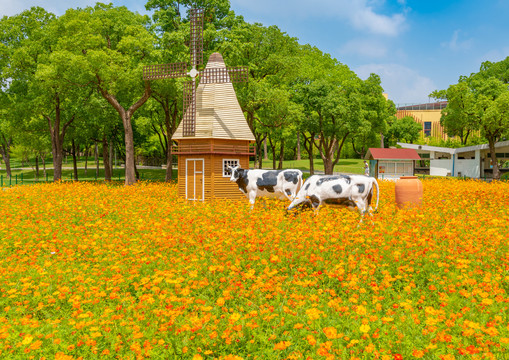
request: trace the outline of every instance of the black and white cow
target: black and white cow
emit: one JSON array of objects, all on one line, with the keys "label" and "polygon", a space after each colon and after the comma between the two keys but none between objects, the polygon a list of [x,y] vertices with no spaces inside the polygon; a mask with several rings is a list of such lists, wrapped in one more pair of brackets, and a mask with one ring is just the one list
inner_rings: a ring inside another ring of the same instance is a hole
[{"label": "black and white cow", "polygon": [[273,197],[278,197],[281,199],[293,200],[302,185],[303,179],[302,173],[299,169],[276,170],[266,170],[256,169],[248,170],[237,167],[229,167],[231,174],[230,181],[236,181],[240,191],[246,195],[253,209],[256,197],[266,196]]},{"label": "black and white cow", "polygon": [[362,175],[313,175],[306,180],[303,186],[287,209],[288,211],[300,206],[306,205],[311,205],[317,215],[320,206],[325,203],[345,206],[352,210],[357,208],[361,214],[361,223],[366,211],[372,216],[371,211],[372,211],[371,204],[375,186],[377,190],[377,200],[375,210],[377,209],[379,198],[379,189],[378,184],[375,178]]}]

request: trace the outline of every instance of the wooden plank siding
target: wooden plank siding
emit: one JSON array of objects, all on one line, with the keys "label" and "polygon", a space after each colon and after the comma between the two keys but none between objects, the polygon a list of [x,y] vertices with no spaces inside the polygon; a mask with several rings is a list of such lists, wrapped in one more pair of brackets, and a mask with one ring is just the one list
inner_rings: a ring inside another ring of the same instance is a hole
[{"label": "wooden plank siding", "polygon": [[[203,176],[205,189],[204,190],[204,200],[211,199],[212,197],[234,199],[246,199],[245,195],[239,190],[236,182],[231,182],[229,177],[223,177],[223,160],[227,159],[232,160],[238,160],[242,168],[249,169],[249,155],[250,151],[246,154],[249,148],[250,141],[237,141],[221,139],[194,139],[178,140],[178,167],[178,195],[185,198],[186,194],[186,162],[190,159],[204,159],[204,172]],[[218,150],[218,153],[210,151],[211,149]]]}]

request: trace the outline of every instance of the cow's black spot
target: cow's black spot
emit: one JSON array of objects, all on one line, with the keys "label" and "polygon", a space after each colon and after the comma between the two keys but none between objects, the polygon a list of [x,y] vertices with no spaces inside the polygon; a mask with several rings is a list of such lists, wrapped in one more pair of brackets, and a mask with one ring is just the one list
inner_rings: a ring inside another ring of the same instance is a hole
[{"label": "cow's black spot", "polygon": [[285,189],[286,194],[287,194],[289,197],[292,193],[290,189]]},{"label": "cow's black spot", "polygon": [[356,207],[356,206],[355,202],[346,198],[337,198],[335,199],[329,199],[325,200],[325,203],[329,205],[336,205],[348,207]]},{"label": "cow's black spot", "polygon": [[275,191],[274,188],[277,184],[277,176],[280,171],[268,171],[264,173],[263,173],[261,178],[258,178],[256,183],[257,187],[261,190],[265,190],[272,193]]},{"label": "cow's black spot", "polygon": [[237,178],[236,182],[240,190],[241,188],[246,195],[247,192],[247,187],[249,183],[248,174],[249,170],[245,170],[240,168],[235,170],[235,177]]},{"label": "cow's black spot", "polygon": [[365,185],[363,184],[357,184],[359,191],[361,194],[364,193],[365,189]]},{"label": "cow's black spot", "polygon": [[311,200],[311,203],[313,207],[314,208],[318,207],[320,204],[320,200],[316,195],[312,195],[308,198]]},{"label": "cow's black spot", "polygon": [[307,183],[306,187],[305,185],[305,190],[308,190],[309,186],[310,188],[310,183]]},{"label": "cow's black spot", "polygon": [[295,171],[285,171],[284,173],[284,177],[287,182],[291,182],[295,184],[297,184],[297,183],[299,179],[299,173]]},{"label": "cow's black spot", "polygon": [[341,185],[337,184],[332,187],[332,188],[337,194],[341,194],[342,193],[342,189]]},{"label": "cow's black spot", "polygon": [[317,186],[319,186],[324,182],[326,182],[340,179],[340,177],[336,176],[331,176],[327,177],[321,177],[316,183]]},{"label": "cow's black spot", "polygon": [[345,180],[349,185],[351,182],[351,177],[347,175],[340,175],[340,177],[345,179]]}]

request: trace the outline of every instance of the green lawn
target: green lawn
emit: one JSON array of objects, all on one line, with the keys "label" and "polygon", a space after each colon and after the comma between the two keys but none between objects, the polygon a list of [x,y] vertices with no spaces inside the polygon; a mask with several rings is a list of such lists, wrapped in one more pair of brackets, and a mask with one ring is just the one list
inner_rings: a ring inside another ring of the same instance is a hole
[{"label": "green lawn", "polygon": [[[363,159],[340,159],[338,163],[334,168],[334,172],[348,173],[363,174],[364,170]],[[294,168],[299,169],[303,171],[309,171],[309,160],[307,159],[305,160],[291,160],[283,162],[283,168]],[[314,159],[314,165],[315,171],[323,171],[323,161],[320,159]],[[272,160],[264,160],[262,168],[267,169],[272,169]],[[251,167],[254,164],[251,162]]]},{"label": "green lawn", "polygon": [[[7,186],[17,184],[29,184],[48,180],[49,181],[53,181],[53,169],[47,169],[46,173],[47,177],[45,177],[41,168],[38,181],[36,179],[34,170],[18,170],[12,171],[12,178],[10,181],[7,177],[6,172],[3,168],[0,172],[0,185]],[[141,180],[152,181],[165,181],[165,169],[138,169]],[[95,168],[88,170],[86,175],[84,169],[78,169],[78,180],[83,181],[102,181],[104,178],[104,169],[100,168],[97,178]],[[113,169],[112,181],[125,181],[124,168]],[[67,169],[62,170],[62,180],[65,181],[74,180],[73,170]],[[177,170],[173,169],[173,178],[176,180],[177,176]]]},{"label": "green lawn", "polygon": [[[1,163],[0,176],[0,186],[5,186],[17,184],[30,184],[39,181],[53,181],[53,169],[48,169],[53,166],[51,159],[47,159],[46,167],[47,165],[46,176],[44,175],[42,165],[40,164],[39,178],[36,181],[35,170],[12,170],[12,180],[7,179],[5,164]],[[334,169],[335,172],[363,174],[363,160],[359,159],[341,159]],[[104,178],[104,169],[100,167],[99,172],[96,177],[96,172],[95,163],[89,158],[87,174],[84,169],[78,169],[78,179],[81,181],[102,181]],[[142,169],[138,168],[142,180],[153,181],[165,181],[165,169]],[[305,172],[305,177],[308,177],[309,165],[309,160],[292,160],[283,162],[283,169],[296,168]],[[63,163],[62,178],[63,181],[74,180],[72,166],[72,162]],[[113,170],[112,180],[117,181],[125,181],[124,168],[119,167]],[[314,163],[315,171],[319,172],[323,172],[323,161],[317,158]],[[272,160],[267,160],[263,162],[263,169],[272,169]],[[23,165],[17,159],[13,159],[11,168],[19,168]],[[78,167],[84,167],[85,163],[84,159],[78,160]],[[177,169],[173,169],[173,178],[177,180]],[[28,163],[23,167],[31,167]],[[253,167],[253,161],[249,165]],[[102,166],[102,159],[99,165]]]}]

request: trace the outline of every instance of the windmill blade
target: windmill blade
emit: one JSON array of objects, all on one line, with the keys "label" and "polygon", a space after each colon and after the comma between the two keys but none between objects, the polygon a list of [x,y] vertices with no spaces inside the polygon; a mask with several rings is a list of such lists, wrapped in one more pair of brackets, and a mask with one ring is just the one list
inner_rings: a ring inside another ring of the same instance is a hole
[{"label": "windmill blade", "polygon": [[239,67],[213,68],[207,68],[200,72],[200,83],[206,84],[215,83],[225,83],[229,82],[233,83],[246,82],[248,81],[248,67],[243,66]]},{"label": "windmill blade", "polygon": [[191,65],[194,69],[198,65],[203,64],[203,24],[204,16],[203,9],[197,9],[195,8],[190,10],[190,45]]},{"label": "windmill blade", "polygon": [[179,62],[180,63],[175,63],[155,65],[145,66],[143,70],[143,80],[151,80],[169,78],[173,78],[182,77],[187,75],[187,63]]},{"label": "windmill blade", "polygon": [[184,81],[183,98],[183,136],[195,136],[196,118],[196,88],[195,79]]}]

